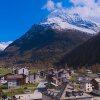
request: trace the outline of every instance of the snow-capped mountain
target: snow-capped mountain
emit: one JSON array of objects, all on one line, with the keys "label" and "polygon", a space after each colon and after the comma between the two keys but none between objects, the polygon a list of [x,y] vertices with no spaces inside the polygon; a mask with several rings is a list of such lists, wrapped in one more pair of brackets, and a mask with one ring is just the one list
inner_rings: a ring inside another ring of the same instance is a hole
[{"label": "snow-capped mountain", "polygon": [[52,12],[39,24],[44,25],[45,25],[50,27],[54,29],[63,30],[70,29],[77,30],[93,34],[98,33],[100,30],[100,25],[87,19],[81,17],[79,14],[75,13],[71,14],[73,13],[69,13],[65,10],[56,10]]},{"label": "snow-capped mountain", "polygon": [[12,43],[12,41],[8,41],[10,42],[0,42],[0,51],[3,51],[8,45]]}]

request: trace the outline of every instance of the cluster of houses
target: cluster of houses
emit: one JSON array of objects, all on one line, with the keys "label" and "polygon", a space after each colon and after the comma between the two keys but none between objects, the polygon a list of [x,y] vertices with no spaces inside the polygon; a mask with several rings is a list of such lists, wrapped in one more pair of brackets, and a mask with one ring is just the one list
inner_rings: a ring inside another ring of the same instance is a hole
[{"label": "cluster of houses", "polygon": [[32,74],[30,74],[30,70],[27,68],[15,68],[17,69],[13,69],[12,72],[13,73],[9,73],[5,75],[0,75],[0,85],[5,85],[9,88],[13,88],[18,87],[25,84],[34,83],[36,81],[39,81],[37,77],[37,80],[36,79],[36,73]]},{"label": "cluster of houses", "polygon": [[[78,75],[75,80],[71,80],[72,75],[74,75],[75,74],[73,70],[69,69],[60,69],[52,68],[48,70],[40,71],[38,73],[30,74],[30,70],[27,68],[18,68],[13,70],[13,74],[9,74],[2,76],[0,76],[0,80],[1,84],[5,84],[6,83],[8,88],[13,88],[17,86],[22,86],[20,85],[27,84],[37,82],[40,84],[38,86],[34,93],[26,94],[15,95],[16,100],[93,100],[94,96],[94,95],[99,96],[100,96],[100,75],[98,74],[94,76],[84,75],[82,76]],[[87,71],[88,74],[92,74],[92,71],[88,70]]]},{"label": "cluster of houses", "polygon": [[[78,82],[78,79],[73,81],[71,80],[70,79],[72,75],[73,74],[74,74],[72,70],[68,69],[58,69],[60,70],[55,69],[51,69],[46,76],[47,82],[45,91],[42,92],[42,100],[92,100],[93,98],[92,96],[87,93],[92,92],[91,86],[92,87],[91,83],[87,80],[88,81],[79,80]],[[80,87],[80,89],[75,87],[78,86]]]}]

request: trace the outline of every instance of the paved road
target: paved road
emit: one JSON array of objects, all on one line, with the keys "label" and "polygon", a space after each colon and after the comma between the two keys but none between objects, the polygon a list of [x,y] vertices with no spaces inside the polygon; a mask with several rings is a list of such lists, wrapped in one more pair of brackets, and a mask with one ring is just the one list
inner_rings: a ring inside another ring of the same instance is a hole
[{"label": "paved road", "polygon": [[94,97],[93,100],[100,100],[100,97]]},{"label": "paved road", "polygon": [[46,82],[40,82],[38,86],[37,85],[37,89],[34,91],[33,95],[34,99],[42,99],[42,94],[40,90],[43,90],[41,89],[45,88],[45,83],[48,83]]}]

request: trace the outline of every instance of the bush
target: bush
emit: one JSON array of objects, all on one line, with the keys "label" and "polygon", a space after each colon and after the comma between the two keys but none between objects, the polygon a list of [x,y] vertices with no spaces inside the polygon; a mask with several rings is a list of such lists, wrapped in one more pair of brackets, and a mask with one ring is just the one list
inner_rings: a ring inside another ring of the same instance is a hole
[{"label": "bush", "polygon": [[7,86],[5,85],[0,85],[0,89],[7,89]]},{"label": "bush", "polygon": [[29,89],[26,87],[24,87],[24,89]]}]

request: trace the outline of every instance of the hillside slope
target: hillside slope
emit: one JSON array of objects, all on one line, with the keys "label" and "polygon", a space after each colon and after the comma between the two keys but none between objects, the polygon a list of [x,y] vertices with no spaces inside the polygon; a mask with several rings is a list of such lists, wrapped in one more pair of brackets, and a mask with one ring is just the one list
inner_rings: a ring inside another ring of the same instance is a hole
[{"label": "hillside slope", "polygon": [[87,41],[81,45],[74,49],[70,52],[64,56],[64,58],[57,64],[59,65],[63,65],[67,64],[71,66],[80,66],[89,65],[93,65],[97,63],[100,64],[100,33],[96,36],[95,36]]},{"label": "hillside slope", "polygon": [[73,30],[61,31],[56,30],[49,28],[45,29],[45,27],[40,25],[34,25],[27,33],[20,38],[15,41],[11,44],[4,50],[0,56],[0,61],[7,63],[18,64],[26,64],[24,63],[31,64],[41,64],[45,65],[45,63],[48,64],[52,64],[56,62],[62,58],[65,54],[75,47],[89,39],[92,36],[88,34],[83,32]]}]

